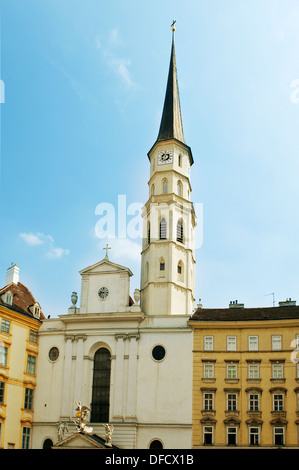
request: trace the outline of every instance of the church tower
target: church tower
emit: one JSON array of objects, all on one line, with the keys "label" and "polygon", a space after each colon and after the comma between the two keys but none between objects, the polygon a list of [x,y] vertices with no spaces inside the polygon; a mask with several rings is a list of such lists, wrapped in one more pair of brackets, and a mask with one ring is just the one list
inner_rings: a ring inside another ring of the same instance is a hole
[{"label": "church tower", "polygon": [[149,198],[143,209],[143,236],[141,274],[141,307],[143,312],[148,315],[176,315],[183,314],[190,315],[194,307],[194,245],[195,213],[191,198],[190,169],[193,163],[191,148],[185,143],[180,104],[176,64],[174,33],[175,29],[173,25],[172,32],[172,44],[169,71],[164,104],[159,132],[156,141],[148,153],[150,163]]}]

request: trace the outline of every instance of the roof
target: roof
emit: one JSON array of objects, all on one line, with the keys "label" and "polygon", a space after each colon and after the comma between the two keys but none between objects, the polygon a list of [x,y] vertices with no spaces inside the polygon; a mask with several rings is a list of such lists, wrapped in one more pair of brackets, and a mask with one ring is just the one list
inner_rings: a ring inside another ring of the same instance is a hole
[{"label": "roof", "polygon": [[241,321],[255,321],[276,320],[299,319],[299,306],[290,305],[290,306],[269,307],[251,308],[214,308],[210,309],[204,308],[198,308],[195,313],[191,316],[190,321],[228,321],[232,321],[236,322]]},{"label": "roof", "polygon": [[174,35],[173,33],[171,54],[168,78],[165,99],[161,122],[157,141],[162,141],[174,138],[185,144],[182,121],[180,103],[177,74],[175,50],[174,39]]},{"label": "roof", "polygon": [[162,142],[172,140],[172,139],[182,144],[189,154],[190,166],[194,163],[191,149],[185,142],[183,130],[178,83],[175,50],[174,33],[173,31],[171,53],[169,70],[164,104],[160,126],[157,140],[148,153],[149,160],[151,151],[155,146],[157,142]]},{"label": "roof", "polygon": [[[17,284],[11,283],[4,287],[5,288],[0,289],[0,305],[4,306],[13,310],[32,317],[36,318],[30,310],[30,308],[37,303],[34,297],[30,291],[26,286],[19,282]],[[9,291],[13,294],[13,301],[12,305],[5,303],[1,298],[4,294]],[[40,319],[46,319],[42,311],[40,311]]]}]

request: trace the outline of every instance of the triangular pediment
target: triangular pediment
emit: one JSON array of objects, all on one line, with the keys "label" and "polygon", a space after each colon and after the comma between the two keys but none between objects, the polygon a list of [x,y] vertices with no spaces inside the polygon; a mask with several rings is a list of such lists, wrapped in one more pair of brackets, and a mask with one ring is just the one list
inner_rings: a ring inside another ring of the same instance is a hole
[{"label": "triangular pediment", "polygon": [[52,447],[53,449],[57,448],[80,449],[90,449],[94,448],[101,449],[107,449],[107,446],[105,446],[105,440],[95,434],[91,435],[80,433],[79,432],[73,434],[70,436],[57,443]]},{"label": "triangular pediment", "polygon": [[125,273],[125,272],[129,274],[129,276],[132,276],[133,274],[129,268],[120,265],[112,262],[108,259],[104,258],[104,259],[80,271],[81,276],[82,275],[92,275],[102,273]]}]

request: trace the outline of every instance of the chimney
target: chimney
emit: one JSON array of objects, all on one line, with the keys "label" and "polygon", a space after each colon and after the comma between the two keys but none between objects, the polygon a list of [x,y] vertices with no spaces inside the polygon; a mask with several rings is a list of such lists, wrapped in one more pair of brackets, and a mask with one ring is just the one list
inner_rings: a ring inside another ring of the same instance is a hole
[{"label": "chimney", "polygon": [[279,306],[296,306],[296,301],[291,299],[292,298],[288,298],[284,301],[279,302]]},{"label": "chimney", "polygon": [[239,305],[238,300],[234,300],[236,301],[230,301],[229,308],[244,308],[244,304],[240,304]]},{"label": "chimney", "polygon": [[10,284],[11,283],[18,284],[19,280],[19,267],[15,264],[13,264],[7,269],[6,274],[6,285]]}]

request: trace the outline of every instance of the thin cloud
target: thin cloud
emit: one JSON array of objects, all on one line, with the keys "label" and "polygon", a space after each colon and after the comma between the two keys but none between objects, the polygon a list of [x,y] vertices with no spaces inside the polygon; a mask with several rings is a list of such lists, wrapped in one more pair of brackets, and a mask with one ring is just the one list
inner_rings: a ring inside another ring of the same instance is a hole
[{"label": "thin cloud", "polygon": [[130,89],[135,86],[135,84],[131,77],[129,69],[131,62],[129,59],[123,58],[116,54],[113,49],[120,46],[122,43],[119,34],[118,30],[115,28],[110,31],[108,35],[108,42],[107,46],[103,45],[97,37],[95,40],[96,48],[100,50],[102,56],[106,63],[111,69],[123,85]]},{"label": "thin cloud", "polygon": [[50,235],[46,235],[42,233],[38,232],[34,233],[30,232],[24,232],[19,234],[20,238],[21,238],[30,246],[35,246],[42,245],[47,246],[48,251],[46,252],[45,257],[52,259],[58,259],[65,255],[69,254],[69,251],[70,250],[54,246],[54,238]]},{"label": "thin cloud", "polygon": [[45,256],[48,258],[53,259],[58,259],[65,255],[69,254],[69,250],[68,249],[64,249],[60,248],[52,247],[46,254]]}]

